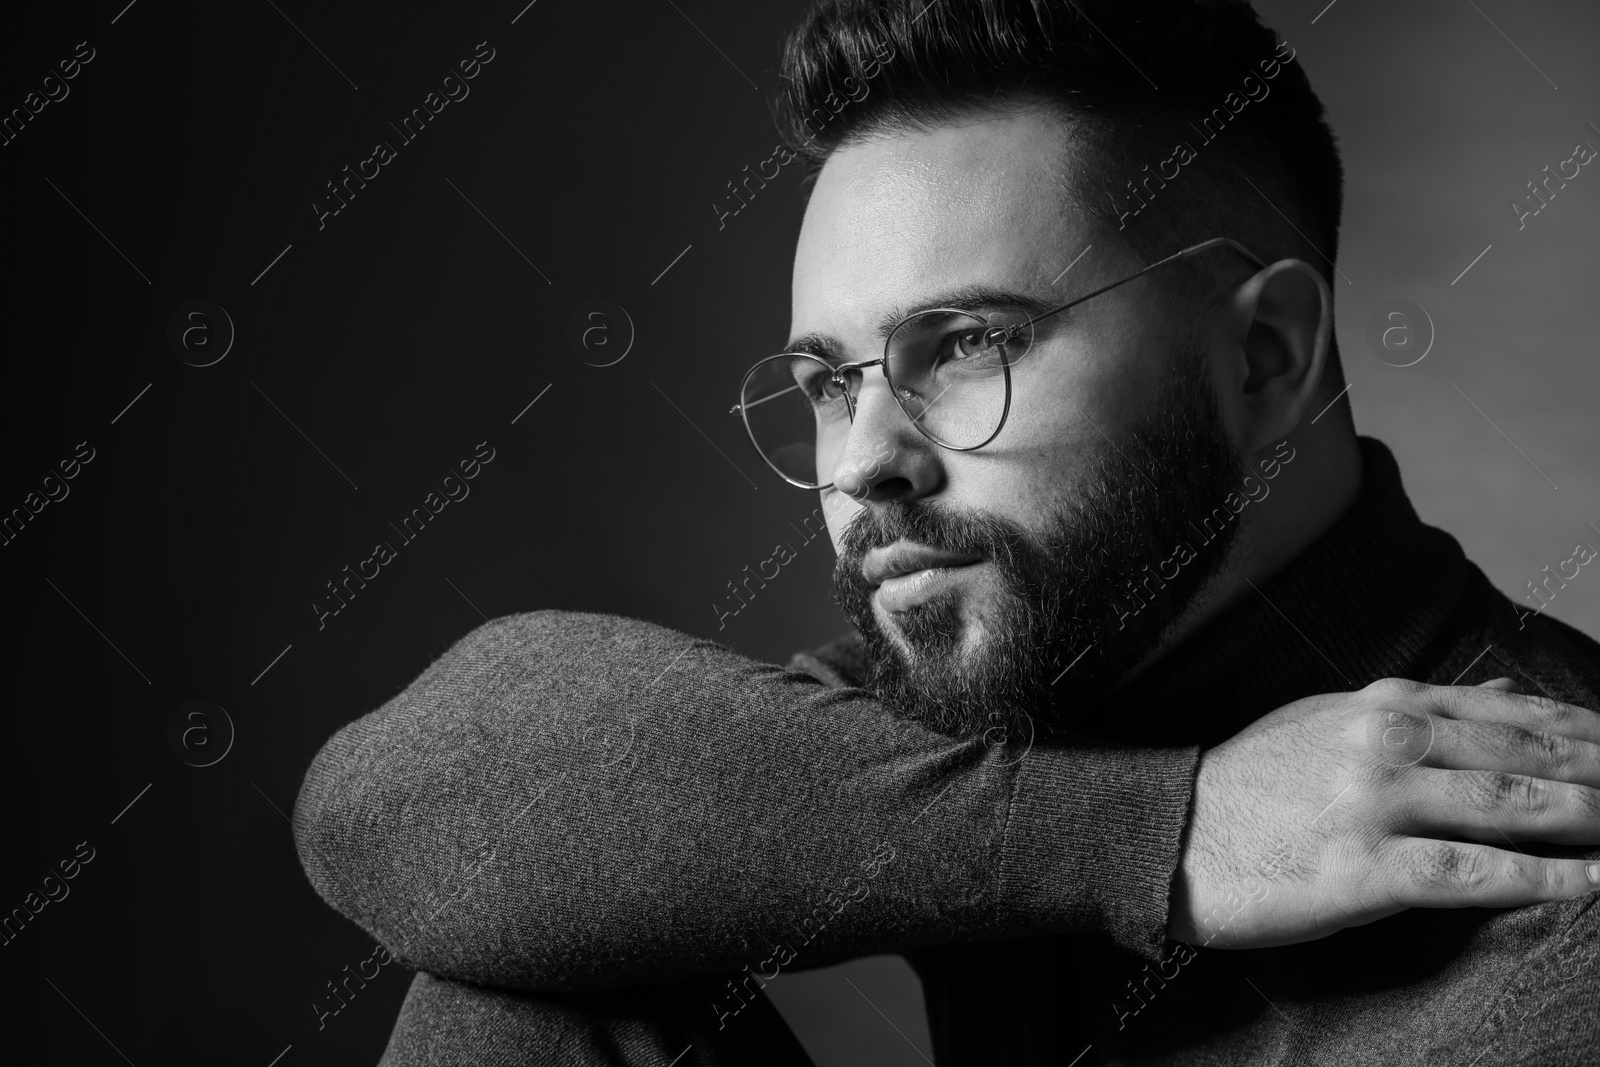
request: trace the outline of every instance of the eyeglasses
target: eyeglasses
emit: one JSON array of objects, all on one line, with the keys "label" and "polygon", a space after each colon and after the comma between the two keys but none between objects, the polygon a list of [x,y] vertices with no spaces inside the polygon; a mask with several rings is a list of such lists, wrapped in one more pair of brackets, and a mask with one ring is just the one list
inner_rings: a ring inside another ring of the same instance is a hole
[{"label": "eyeglasses", "polygon": [[789,484],[808,490],[830,487],[854,417],[865,370],[880,366],[893,398],[919,432],[936,445],[954,451],[973,451],[991,442],[1003,428],[1011,402],[1011,367],[1029,354],[1039,322],[1173,262],[1222,246],[1241,254],[1260,270],[1267,264],[1235,240],[1219,237],[1185,248],[1126,277],[1031,318],[1021,311],[976,312],[950,308],[931,308],[904,318],[888,335],[881,359],[834,363],[810,353],[788,352],[765,358],[748,369],[741,383],[740,400],[729,411],[742,417],[750,440],[766,464]]}]

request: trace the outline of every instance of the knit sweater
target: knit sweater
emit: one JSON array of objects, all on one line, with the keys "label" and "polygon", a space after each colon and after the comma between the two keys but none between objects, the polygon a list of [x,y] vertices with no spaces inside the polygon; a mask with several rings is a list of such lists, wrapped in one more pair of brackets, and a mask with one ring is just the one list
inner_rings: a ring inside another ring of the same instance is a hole
[{"label": "knit sweater", "polygon": [[317,890],[407,963],[446,977],[522,991],[599,988],[705,972],[802,968],[873,952],[904,951],[922,976],[940,1064],[999,1064],[1092,1063],[1278,1064],[1415,1063],[1582,1063],[1595,1042],[1600,981],[1591,897],[1509,912],[1417,910],[1305,946],[1243,952],[1177,949],[1164,941],[1165,914],[1198,747],[1218,743],[1269,710],[1313,692],[1354,689],[1383,676],[1468,684],[1506,674],[1531,691],[1594,707],[1600,688],[1600,647],[1549,617],[1523,620],[1449,537],[1416,519],[1387,449],[1364,438],[1365,486],[1353,510],[1303,555],[1084,718],[1093,730],[1017,753],[977,741],[955,742],[888,714],[859,688],[859,646],[847,639],[780,670],[644,622],[548,611],[498,620],[469,634],[392,701],[337,733],[313,762],[294,814],[301,856]]}]

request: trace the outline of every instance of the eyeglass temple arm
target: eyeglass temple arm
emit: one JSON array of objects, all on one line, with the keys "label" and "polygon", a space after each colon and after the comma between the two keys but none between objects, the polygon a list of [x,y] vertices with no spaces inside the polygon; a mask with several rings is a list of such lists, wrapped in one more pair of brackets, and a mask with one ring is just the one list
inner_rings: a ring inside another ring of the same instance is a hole
[{"label": "eyeglass temple arm", "polygon": [[1031,319],[1026,323],[1029,327],[1058,313],[1138,278],[1168,263],[1217,247],[1228,247],[1250,260],[1258,269],[1267,266],[1261,259],[1238,242],[1230,238],[1219,237],[1207,240],[1174,253],[1147,266],[1127,277],[1102,287]]},{"label": "eyeglass temple arm", "polygon": [[[1130,276],[1109,284],[1035,317],[1024,324],[1030,327],[1041,321],[1101,294],[1125,284],[1168,263],[1218,247],[1227,247],[1237,252],[1249,260],[1259,269],[1267,266],[1262,260],[1240,243],[1230,238],[1219,237],[1207,240],[1181,250],[1143,268]],[[873,360],[845,363],[831,369],[835,375],[849,369],[863,369],[886,362],[880,358]],[[735,403],[729,410],[730,415],[742,414],[742,404]]]}]

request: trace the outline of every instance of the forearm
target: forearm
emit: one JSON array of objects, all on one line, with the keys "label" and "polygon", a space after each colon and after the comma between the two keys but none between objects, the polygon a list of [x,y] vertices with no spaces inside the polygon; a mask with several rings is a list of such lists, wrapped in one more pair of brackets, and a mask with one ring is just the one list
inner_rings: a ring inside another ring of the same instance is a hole
[{"label": "forearm", "polygon": [[[977,739],[962,744],[890,715],[862,690],[838,690],[657,626],[613,617],[545,612],[498,620],[464,638],[395,699],[334,735],[312,764],[294,814],[302,859],[319,893],[409,963],[445,976],[518,989],[582,989],[720,970],[793,966],[953,940],[1095,929],[1153,955],[1160,947],[1194,765],[1193,751],[1038,747],[1019,763]],[[631,724],[631,745],[580,744],[585,724]]]}]

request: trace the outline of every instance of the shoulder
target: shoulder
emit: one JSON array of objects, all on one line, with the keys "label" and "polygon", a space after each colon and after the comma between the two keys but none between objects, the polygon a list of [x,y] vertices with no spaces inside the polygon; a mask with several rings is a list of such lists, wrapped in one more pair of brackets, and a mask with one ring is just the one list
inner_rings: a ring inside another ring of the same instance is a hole
[{"label": "shoulder", "polygon": [[1521,607],[1494,587],[1480,569],[1472,566],[1463,607],[1472,622],[1458,631],[1452,647],[1438,663],[1427,680],[1436,684],[1474,685],[1501,676],[1515,679],[1524,693],[1548,697],[1600,711],[1600,644],[1579,630],[1547,614],[1539,614]]}]

